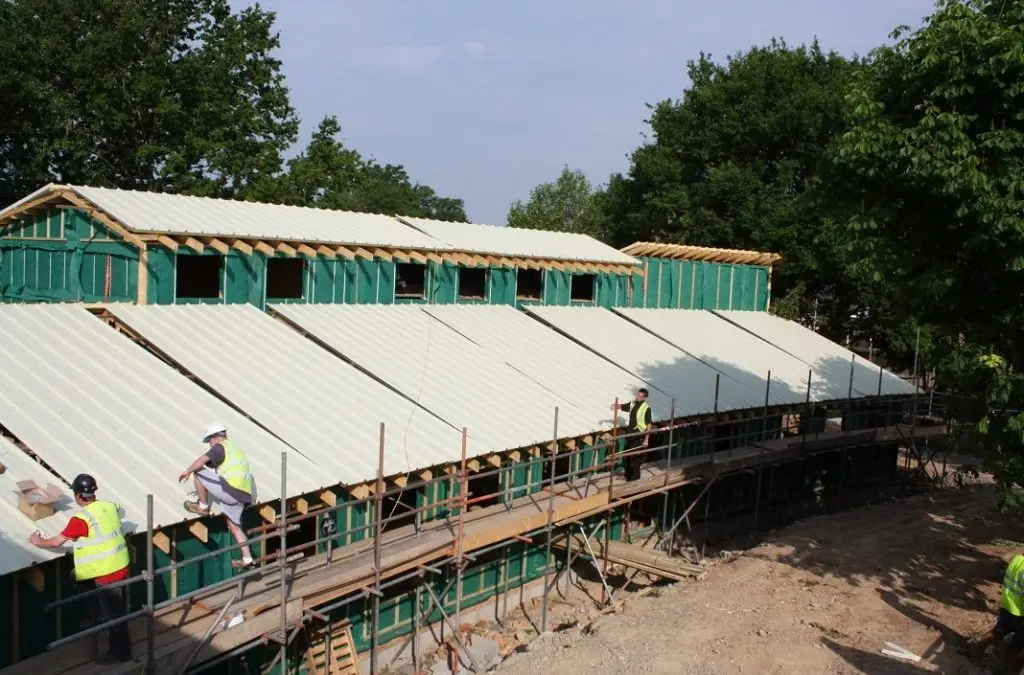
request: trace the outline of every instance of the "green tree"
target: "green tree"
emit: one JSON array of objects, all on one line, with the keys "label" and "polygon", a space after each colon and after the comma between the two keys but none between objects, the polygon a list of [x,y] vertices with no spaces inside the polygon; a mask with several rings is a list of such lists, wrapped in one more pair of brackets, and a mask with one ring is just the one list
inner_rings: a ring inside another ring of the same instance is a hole
[{"label": "green tree", "polygon": [[509,227],[554,231],[578,232],[601,238],[605,235],[604,223],[594,188],[584,174],[578,170],[571,170],[566,166],[555,181],[544,183],[532,189],[526,203],[518,200],[511,205],[508,215]]},{"label": "green tree", "polygon": [[935,327],[936,341],[950,352],[948,382],[961,394],[962,414],[979,421],[979,428],[992,451],[992,466],[1007,488],[1024,487],[1024,308],[1020,291],[1024,278],[1024,4],[991,0],[944,0],[920,30],[895,32],[896,45],[875,51],[869,67],[860,72],[850,95],[852,127],[836,148],[833,180],[835,203],[848,213],[849,246],[861,255],[860,270],[900,292],[888,294],[893,312],[914,314]]},{"label": "green tree", "polygon": [[281,153],[296,139],[297,123],[274,51],[279,38],[272,30],[274,15],[256,6],[233,12],[227,0],[10,0],[0,3],[0,189],[0,203],[7,204],[49,181],[230,196],[239,194],[251,183],[281,170]]},{"label": "green tree", "polygon": [[365,159],[358,151],[348,148],[340,141],[341,127],[336,117],[327,117],[321,122],[306,149],[288,162],[286,174],[261,181],[246,195],[248,199],[323,208],[404,215],[450,221],[467,221],[462,200],[438,196],[432,188],[412,182],[405,169],[401,165],[380,164],[371,159]]},{"label": "green tree", "polygon": [[680,100],[666,100],[650,107],[651,140],[633,153],[628,174],[612,176],[603,202],[610,227],[609,242],[621,246],[640,239],[781,252],[785,258],[775,271],[774,293],[788,298],[794,313],[810,313],[814,299],[818,299],[819,326],[831,327],[836,336],[856,296],[843,271],[831,221],[822,215],[822,199],[814,189],[830,143],[845,130],[844,94],[860,61],[823,51],[817,43],[792,49],[780,40],[717,63],[704,54],[687,66],[691,84]]}]

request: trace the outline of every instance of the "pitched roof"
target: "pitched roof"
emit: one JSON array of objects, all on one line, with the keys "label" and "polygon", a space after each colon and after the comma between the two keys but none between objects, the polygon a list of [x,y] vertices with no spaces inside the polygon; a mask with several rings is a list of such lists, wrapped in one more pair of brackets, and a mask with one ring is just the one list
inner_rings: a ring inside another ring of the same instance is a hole
[{"label": "pitched roof", "polygon": [[729,263],[736,264],[765,265],[771,265],[783,259],[781,254],[776,253],[737,249],[729,249],[654,242],[636,242],[625,247],[621,251],[632,256]]}]

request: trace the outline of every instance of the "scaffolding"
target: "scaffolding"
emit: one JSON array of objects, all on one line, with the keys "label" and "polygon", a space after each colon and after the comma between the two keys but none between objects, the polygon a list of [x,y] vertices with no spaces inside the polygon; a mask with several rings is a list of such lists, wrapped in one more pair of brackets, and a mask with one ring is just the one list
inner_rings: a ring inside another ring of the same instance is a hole
[{"label": "scaffolding", "polygon": [[[302,632],[323,630],[329,636],[343,609],[360,600],[370,601],[370,673],[381,672],[380,605],[389,590],[410,583],[416,588],[412,627],[390,662],[394,663],[409,646],[414,666],[419,669],[421,629],[439,615],[440,635],[457,669],[460,655],[474,659],[462,636],[463,575],[467,567],[490,552],[504,551],[507,564],[509,546],[519,542],[545,549],[540,631],[547,631],[549,598],[579,559],[587,560],[600,579],[603,604],[613,603],[616,591],[609,582],[609,545],[630,528],[629,512],[636,501],[661,498],[659,526],[649,539],[652,549],[672,554],[687,548],[702,556],[706,548],[712,489],[729,476],[757,474],[751,529],[759,529],[764,490],[771,496],[773,467],[807,461],[821,453],[839,453],[837,500],[841,504],[850,455],[859,447],[899,444],[915,459],[920,474],[935,466],[938,450],[928,448],[928,440],[947,433],[942,399],[932,394],[882,396],[880,368],[878,395],[854,399],[852,361],[848,397],[843,401],[811,402],[811,372],[804,404],[770,407],[771,373],[767,378],[763,410],[718,411],[717,397],[712,415],[677,418],[673,400],[669,418],[656,425],[659,441],[643,447],[636,433],[623,433],[616,423],[608,437],[587,447],[558,442],[558,408],[553,411],[553,439],[542,453],[515,467],[500,465],[471,473],[466,454],[468,430],[462,429],[461,458],[448,473],[385,490],[384,471],[385,427],[380,425],[379,463],[373,494],[356,501],[290,513],[286,454],[282,453],[280,511],[275,521],[249,530],[249,545],[276,539],[279,550],[259,556],[256,569],[158,603],[153,589],[157,579],[217,556],[230,556],[243,545],[239,543],[157,568],[154,557],[153,496],[147,499],[145,571],[106,588],[145,584],[146,603],[139,609],[51,642],[47,652],[5,669],[4,673],[122,673],[143,671],[152,674],[201,672],[261,646],[275,652],[264,672],[290,669],[288,651]],[[133,636],[144,635],[139,661],[102,671],[92,664],[96,636],[114,625],[129,621]],[[470,481],[502,475],[525,466],[529,476],[540,469],[539,489],[505,487],[485,494],[470,494]],[[443,499],[397,512],[401,493],[445,486]],[[339,510],[357,505],[367,508],[371,521],[342,530],[337,527]],[[622,459],[645,455],[641,479],[628,482],[615,471]],[[319,522],[314,540],[289,546],[288,535],[312,518]],[[87,601],[95,590],[52,602],[48,611]],[[693,514],[703,505],[702,540],[697,546]],[[511,583],[505,572],[503,602],[506,607]],[[448,580],[439,594],[429,580]],[[445,601],[454,587],[454,612]],[[389,515],[385,511],[388,497],[396,502]],[[838,429],[826,426],[838,414]],[[92,653],[83,644],[93,637]],[[466,664],[478,673],[483,664]],[[311,546],[322,552],[307,557]]]}]

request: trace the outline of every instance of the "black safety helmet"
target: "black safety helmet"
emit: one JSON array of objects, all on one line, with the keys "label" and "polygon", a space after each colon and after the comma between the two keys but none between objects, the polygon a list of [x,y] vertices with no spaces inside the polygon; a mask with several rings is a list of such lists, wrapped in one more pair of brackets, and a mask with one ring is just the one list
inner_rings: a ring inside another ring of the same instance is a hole
[{"label": "black safety helmet", "polygon": [[97,489],[97,485],[95,480],[91,475],[85,474],[79,474],[74,480],[71,485],[73,493],[85,497],[93,497]]}]

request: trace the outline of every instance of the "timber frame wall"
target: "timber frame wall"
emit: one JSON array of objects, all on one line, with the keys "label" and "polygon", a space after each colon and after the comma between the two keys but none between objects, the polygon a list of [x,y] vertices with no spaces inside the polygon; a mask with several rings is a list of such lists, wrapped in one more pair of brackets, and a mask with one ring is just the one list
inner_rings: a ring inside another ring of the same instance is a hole
[{"label": "timber frame wall", "polygon": [[[879,436],[874,430],[897,428],[910,411],[924,413],[925,400],[910,396],[877,396],[872,398],[717,413],[684,419],[662,417],[654,453],[675,462],[757,450],[746,470],[703,479],[652,488],[637,498],[579,521],[588,531],[604,522],[605,537],[630,541],[653,532],[666,533],[682,514],[693,512],[692,520],[698,523],[753,514],[755,530],[759,511],[837,495],[847,488],[894,480],[899,436]],[[345,550],[365,550],[369,539],[378,547],[384,529],[406,528],[419,534],[436,521],[454,522],[478,509],[523,502],[523,498],[546,491],[553,498],[555,485],[588,483],[621,459],[627,440],[616,431],[557,440],[547,445],[494,453],[420,471],[288,498],[283,520],[280,502],[258,505],[247,512],[246,523],[262,567],[254,573],[260,576],[279,566],[279,529],[287,522],[287,555],[315,556],[329,550],[344,556]],[[467,564],[432,575],[378,579],[379,595],[362,590],[332,601],[331,621],[351,620],[357,649],[376,652],[381,645],[502,593],[506,599],[509,590],[564,569],[566,562],[553,555],[548,542],[558,535],[558,525],[549,519],[545,534],[532,527],[464,558]],[[0,578],[0,599],[12,610],[0,618],[0,659],[0,666],[27,659],[25,673],[45,665],[47,643],[70,641],[83,615],[80,598],[72,598],[66,581],[72,565],[67,557]],[[235,582],[229,561],[236,546],[218,517],[152,530],[153,601],[158,609]],[[133,574],[147,570],[146,533],[132,535]],[[148,585],[138,576],[129,588],[131,608],[144,613]],[[796,453],[766,454],[765,448],[783,438],[801,439]],[[286,660],[290,673],[302,660],[302,640],[288,644]],[[826,419],[842,418],[842,434],[823,441]],[[226,657],[229,661],[262,653],[248,643]],[[860,440],[850,440],[860,429],[872,432]],[[334,533],[324,534],[324,522],[333,522]],[[434,608],[428,598],[432,592],[441,604]],[[273,659],[277,647],[271,647],[265,658]],[[553,421],[557,438],[557,409]]]},{"label": "timber frame wall", "polygon": [[[330,246],[292,241],[266,241],[249,238],[225,239],[172,235],[136,234],[67,190],[23,214],[23,218],[0,225],[0,302],[134,302],[140,304],[251,304],[263,309],[269,303],[362,304],[423,303],[443,304],[572,305],[610,307],[662,307],[705,309],[767,309],[769,302],[771,270],[756,259],[748,263],[723,255],[679,259],[642,257],[643,267],[546,259],[498,257],[461,252]],[[219,260],[215,292],[192,296],[179,294],[179,265],[194,264],[197,258]],[[282,286],[268,284],[270,261],[292,261],[297,274],[289,278],[290,294],[279,298],[272,294]],[[483,288],[470,290],[462,285],[463,270],[483,270]],[[519,284],[521,274],[532,274],[540,284],[528,291]],[[417,276],[415,292],[404,289],[406,273]]]}]

